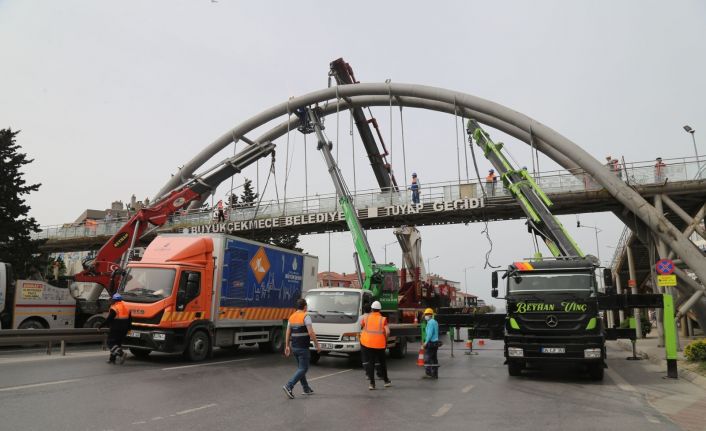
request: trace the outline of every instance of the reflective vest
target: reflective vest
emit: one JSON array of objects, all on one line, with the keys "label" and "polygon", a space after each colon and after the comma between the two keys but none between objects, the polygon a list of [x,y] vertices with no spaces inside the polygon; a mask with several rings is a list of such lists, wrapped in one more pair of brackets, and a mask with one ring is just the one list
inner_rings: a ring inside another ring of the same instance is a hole
[{"label": "reflective vest", "polygon": [[129,319],[130,315],[130,312],[127,307],[122,301],[119,301],[113,304],[112,304],[110,308],[115,311],[116,316],[115,319]]},{"label": "reflective vest", "polygon": [[495,182],[496,175],[494,174],[488,174],[486,177],[486,183],[491,183]]},{"label": "reflective vest", "polygon": [[290,316],[289,323],[291,344],[293,348],[309,348],[310,342],[310,338],[304,320],[307,314],[304,310],[298,310]]},{"label": "reflective vest", "polygon": [[387,340],[385,332],[385,327],[387,323],[387,319],[378,312],[373,312],[363,318],[363,326],[361,330],[360,343],[365,347],[377,349],[386,349]]}]

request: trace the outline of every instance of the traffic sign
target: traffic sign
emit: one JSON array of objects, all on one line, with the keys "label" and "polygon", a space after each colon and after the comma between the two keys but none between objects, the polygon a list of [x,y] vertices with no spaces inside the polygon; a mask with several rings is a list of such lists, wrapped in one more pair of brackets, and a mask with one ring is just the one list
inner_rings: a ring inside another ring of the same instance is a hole
[{"label": "traffic sign", "polygon": [[660,259],[656,264],[656,270],[658,274],[663,275],[669,275],[673,273],[674,271],[674,264],[672,260],[670,259]]},{"label": "traffic sign", "polygon": [[658,275],[657,278],[657,283],[658,287],[675,287],[677,284],[677,279],[676,275]]}]

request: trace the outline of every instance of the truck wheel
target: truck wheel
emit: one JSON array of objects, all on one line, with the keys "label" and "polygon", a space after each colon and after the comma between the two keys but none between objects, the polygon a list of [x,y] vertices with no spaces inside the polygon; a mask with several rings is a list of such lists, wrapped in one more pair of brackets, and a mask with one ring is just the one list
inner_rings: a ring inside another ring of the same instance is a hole
[{"label": "truck wheel", "polygon": [[46,329],[45,325],[40,321],[37,319],[28,319],[23,322],[22,322],[18,328],[19,329]]},{"label": "truck wheel", "polygon": [[401,359],[405,357],[407,353],[407,341],[405,337],[401,337],[397,344],[393,348],[389,349],[391,357],[397,359]]},{"label": "truck wheel", "polygon": [[604,376],[604,367],[602,363],[597,363],[589,365],[589,371],[588,369],[590,379],[594,381],[602,381]]},{"label": "truck wheel", "polygon": [[522,372],[523,367],[524,368],[523,364],[518,362],[513,361],[509,361],[511,362],[508,362],[508,370],[509,376],[514,376],[512,377],[521,376]]},{"label": "truck wheel", "polygon": [[210,349],[210,340],[208,334],[202,330],[198,330],[193,332],[190,338],[185,352],[184,353],[188,360],[195,362],[199,362],[203,360],[208,356]]},{"label": "truck wheel", "polygon": [[151,350],[135,348],[131,348],[129,349],[132,354],[133,355],[139,359],[147,359],[151,352]]},{"label": "truck wheel", "polygon": [[98,328],[104,323],[106,319],[101,315],[95,315],[90,317],[86,320],[86,321],[83,326],[85,328]]},{"label": "truck wheel", "polygon": [[310,364],[314,365],[318,363],[321,357],[321,355],[316,351],[310,351]]},{"label": "truck wheel", "polygon": [[284,339],[281,328],[274,328],[270,333],[270,340],[266,342],[258,343],[259,348],[261,352],[268,353],[279,352],[283,351],[284,345]]}]

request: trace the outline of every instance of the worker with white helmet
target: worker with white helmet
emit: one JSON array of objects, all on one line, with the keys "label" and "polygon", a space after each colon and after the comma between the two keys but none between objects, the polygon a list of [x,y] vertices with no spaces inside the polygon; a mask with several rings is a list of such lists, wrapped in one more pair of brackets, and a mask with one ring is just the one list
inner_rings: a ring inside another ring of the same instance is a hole
[{"label": "worker with white helmet", "polygon": [[363,318],[361,322],[361,328],[360,343],[363,350],[363,354],[367,361],[365,365],[366,370],[366,374],[369,380],[369,390],[375,390],[375,367],[376,361],[379,365],[379,373],[384,382],[384,387],[392,386],[387,374],[385,351],[390,331],[387,320],[381,313],[381,303],[378,301],[374,301],[371,306],[371,313]]}]

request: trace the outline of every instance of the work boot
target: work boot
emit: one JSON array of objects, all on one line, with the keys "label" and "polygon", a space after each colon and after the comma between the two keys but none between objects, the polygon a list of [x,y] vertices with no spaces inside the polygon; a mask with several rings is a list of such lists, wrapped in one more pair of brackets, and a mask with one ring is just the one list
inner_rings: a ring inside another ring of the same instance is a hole
[{"label": "work boot", "polygon": [[115,358],[112,357],[110,358],[106,361],[106,363],[111,364],[115,364],[116,362],[115,363]]},{"label": "work boot", "polygon": [[124,364],[124,363],[126,359],[126,355],[122,350],[119,355],[117,360],[120,365]]},{"label": "work boot", "polygon": [[368,388],[370,389],[368,390],[375,390],[376,388],[375,389],[375,385],[374,383],[370,383]]}]

